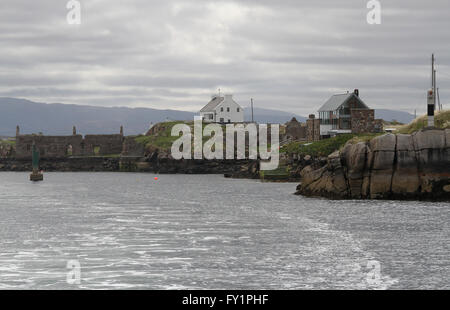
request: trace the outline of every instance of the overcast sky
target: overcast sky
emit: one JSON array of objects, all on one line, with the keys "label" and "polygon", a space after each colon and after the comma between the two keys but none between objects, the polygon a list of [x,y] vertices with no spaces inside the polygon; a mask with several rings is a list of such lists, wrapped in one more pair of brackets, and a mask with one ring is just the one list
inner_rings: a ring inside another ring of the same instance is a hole
[{"label": "overcast sky", "polygon": [[432,51],[436,53],[441,101],[450,109],[450,0],[381,0],[382,25],[369,25],[366,20],[368,0],[251,0],[229,1],[175,0],[81,0],[81,25],[67,25],[67,0],[1,0],[0,19],[0,96],[17,97],[43,102],[56,102],[105,106],[117,106],[165,108],[195,111],[201,108],[219,88],[225,93],[233,93],[241,106],[248,106],[251,96],[258,107],[279,109],[306,115],[317,110],[332,94],[360,88],[361,98],[371,107],[426,112],[426,89],[430,87],[430,59]]}]

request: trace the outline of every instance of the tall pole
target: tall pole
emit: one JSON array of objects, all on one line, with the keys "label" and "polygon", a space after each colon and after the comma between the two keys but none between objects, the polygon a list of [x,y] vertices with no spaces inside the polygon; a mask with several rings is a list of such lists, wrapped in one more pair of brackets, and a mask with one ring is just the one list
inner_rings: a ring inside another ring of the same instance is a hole
[{"label": "tall pole", "polygon": [[432,72],[431,77],[431,87],[433,90],[434,86],[434,54],[432,54],[432,66],[431,71],[432,69],[431,74]]},{"label": "tall pole", "polygon": [[438,103],[439,111],[442,111],[442,106],[440,101],[439,88],[437,88],[437,93]]},{"label": "tall pole", "polygon": [[254,121],[254,117],[253,102],[253,98],[251,98],[251,112],[252,118],[251,116],[252,122],[253,124]]},{"label": "tall pole", "polygon": [[434,86],[433,90],[434,94],[434,104],[435,110],[437,109],[436,106],[436,100],[437,92],[436,77],[436,70],[434,70]]},{"label": "tall pole", "polygon": [[435,61],[435,57],[433,53],[432,56],[432,81],[433,99],[434,108],[436,111],[436,78]]}]

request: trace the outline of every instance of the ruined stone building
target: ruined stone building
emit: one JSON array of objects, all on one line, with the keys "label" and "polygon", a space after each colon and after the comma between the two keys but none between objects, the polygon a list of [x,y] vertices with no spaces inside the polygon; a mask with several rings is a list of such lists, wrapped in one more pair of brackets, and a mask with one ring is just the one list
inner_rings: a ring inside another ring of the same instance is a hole
[{"label": "ruined stone building", "polygon": [[295,117],[294,117],[287,124],[286,122],[285,135],[287,140],[300,141],[305,141],[306,139],[306,128],[305,124],[299,123]]},{"label": "ruined stone building", "polygon": [[41,158],[62,158],[72,156],[100,156],[120,154],[122,151],[124,138],[122,126],[119,134],[103,135],[87,135],[84,137],[76,133],[76,128],[74,127],[72,136],[47,136],[39,134],[33,134],[21,135],[19,127],[17,127],[16,134],[16,158],[31,158],[32,145],[35,143]]}]

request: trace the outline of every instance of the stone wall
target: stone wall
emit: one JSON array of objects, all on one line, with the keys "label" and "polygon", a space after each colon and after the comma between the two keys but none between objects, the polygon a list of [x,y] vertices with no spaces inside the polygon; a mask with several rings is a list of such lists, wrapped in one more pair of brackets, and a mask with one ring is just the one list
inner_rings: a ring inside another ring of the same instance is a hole
[{"label": "stone wall", "polygon": [[319,141],[320,139],[320,120],[318,119],[312,118],[310,115],[310,117],[306,122],[306,137],[307,141]]},{"label": "stone wall", "polygon": [[61,158],[69,156],[71,154],[75,156],[79,156],[83,155],[83,149],[82,144],[83,138],[81,135],[63,136],[54,136],[32,135],[20,135],[16,137],[16,158],[31,158],[32,154],[32,146],[34,142],[38,150],[39,150],[41,158]]},{"label": "stone wall", "polygon": [[84,156],[121,154],[123,146],[123,136],[119,134],[113,135],[88,135],[83,139],[82,135],[62,136],[26,135],[18,135],[16,138],[15,156],[19,159],[26,158],[31,158],[31,152],[33,143],[35,143],[41,158],[63,158],[71,156]]},{"label": "stone wall", "polygon": [[352,133],[358,134],[361,133],[373,133],[382,132],[383,128],[382,120],[375,120],[375,111],[372,109],[366,110],[368,109],[351,109],[351,125]]},{"label": "stone wall", "polygon": [[125,137],[124,139],[122,152],[122,156],[144,156],[145,154],[145,145],[141,143],[136,142],[136,137],[132,136],[128,137]]},{"label": "stone wall", "polygon": [[351,127],[352,133],[358,134],[361,133],[369,133],[374,132],[374,119],[375,111],[371,109],[367,110],[368,109],[351,109]]},{"label": "stone wall", "polygon": [[123,147],[123,143],[124,137],[120,134],[114,134],[112,135],[86,135],[83,142],[84,144],[84,155],[97,155],[99,156],[106,155],[121,154]]},{"label": "stone wall", "polygon": [[384,131],[384,129],[383,120],[381,119],[375,119],[374,122],[374,132],[376,133],[380,133]]}]

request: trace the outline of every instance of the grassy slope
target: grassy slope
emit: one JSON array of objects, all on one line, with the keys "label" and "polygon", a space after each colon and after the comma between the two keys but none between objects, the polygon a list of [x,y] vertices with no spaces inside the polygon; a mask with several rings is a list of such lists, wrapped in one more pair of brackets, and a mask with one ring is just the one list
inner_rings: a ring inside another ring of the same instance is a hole
[{"label": "grassy slope", "polygon": [[[185,124],[190,126],[192,137],[194,134],[194,122],[174,121],[170,122],[166,122],[155,124],[162,130],[158,131],[158,135],[146,136],[137,136],[135,139],[136,142],[143,144],[148,148],[156,148],[162,150],[170,150],[174,141],[176,141],[181,136],[171,136],[171,132],[173,127],[177,124]],[[211,138],[203,135],[203,143]],[[225,126],[222,126],[223,133],[225,136]],[[203,129],[209,124],[203,123]]]},{"label": "grassy slope", "polygon": [[153,147],[164,150],[167,150],[171,148],[173,142],[179,138],[177,137],[172,137],[171,134],[172,127],[177,124],[181,124],[185,122],[179,121],[174,121],[172,122],[168,122],[160,123],[154,126],[159,126],[162,128],[157,136],[137,136],[135,139],[137,143],[143,144],[147,147]]},{"label": "grassy slope", "polygon": [[[419,130],[427,126],[427,116],[423,116],[416,119],[412,122],[410,124],[399,127],[397,131],[399,133],[405,134],[409,134]],[[435,121],[436,127],[441,128],[450,128],[450,110],[446,110],[441,112],[437,112],[435,116]]]},{"label": "grassy slope", "polygon": [[362,141],[368,141],[373,138],[381,134],[342,134],[330,139],[326,139],[311,143],[298,142],[294,142],[287,145],[282,148],[281,151],[282,152],[290,154],[298,154],[302,156],[309,155],[315,157],[323,156],[327,156],[337,150],[341,149],[347,142],[351,140],[355,143]]},{"label": "grassy slope", "polygon": [[15,145],[16,143],[16,141],[14,140],[0,140],[0,145]]},{"label": "grassy slope", "polygon": [[[369,140],[379,134],[346,134],[344,135],[340,135],[334,138],[323,140],[306,145],[296,142],[288,144],[281,149],[281,152],[290,153],[296,153],[301,155],[322,156],[327,156],[336,150],[341,148],[347,141],[352,140],[356,142]],[[181,123],[189,125],[193,135],[193,122],[171,121],[173,122],[166,122],[157,124],[160,128],[158,135],[148,136],[138,136],[134,139],[139,143],[143,144],[148,148],[157,148],[163,150],[170,150],[173,142],[179,138],[178,136],[172,137],[171,132],[173,126]],[[211,138],[209,137],[203,137],[203,143]],[[204,128],[207,124],[203,124]],[[225,135],[225,127],[223,129]]]}]

